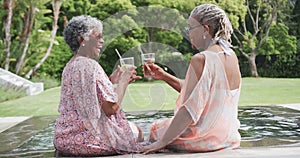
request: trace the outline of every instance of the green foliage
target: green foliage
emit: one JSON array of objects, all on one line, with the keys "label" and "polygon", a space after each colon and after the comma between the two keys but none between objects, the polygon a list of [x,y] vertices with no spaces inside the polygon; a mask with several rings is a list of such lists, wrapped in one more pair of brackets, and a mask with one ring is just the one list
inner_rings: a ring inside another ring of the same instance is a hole
[{"label": "green foliage", "polygon": [[147,34],[146,30],[145,30],[141,28],[137,29],[135,29],[131,31],[132,34],[130,36],[136,39],[140,42],[142,43],[146,43],[147,39]]},{"label": "green foliage", "polygon": [[[223,0],[219,1],[215,1],[218,3],[213,3],[221,7],[226,13],[234,29],[239,27],[239,22],[244,20],[245,15],[246,17],[247,12],[247,8],[245,4],[245,0]],[[228,5],[229,4],[231,5]]]},{"label": "green foliage", "polygon": [[258,71],[262,77],[300,77],[300,62],[299,55],[296,54],[297,44],[296,37],[288,34],[288,28],[285,24],[281,23],[274,23],[270,29],[270,35],[263,44],[260,50],[259,49],[259,54],[265,55],[265,60],[261,61],[257,64],[258,68]]},{"label": "green foliage", "polygon": [[[104,43],[104,49],[116,38],[121,35],[123,35],[127,36],[126,33],[129,33],[130,36],[130,31],[136,28],[138,28],[138,26],[134,20],[130,16],[126,15],[122,15],[121,17],[117,16],[108,18],[103,21],[103,34],[105,42]],[[136,33],[138,33],[137,31]],[[141,31],[140,33],[142,33]]]},{"label": "green foliage", "polygon": [[53,45],[53,47],[50,55],[37,71],[36,75],[39,75],[39,77],[48,79],[49,78],[60,80],[63,69],[67,63],[71,58],[73,55],[72,51],[70,49],[67,44],[65,44],[63,37],[59,36],[60,37],[56,37],[57,43],[58,44]]},{"label": "green foliage", "polygon": [[[176,0],[148,0],[150,5],[156,5],[158,4],[165,7],[179,10],[180,11],[186,13],[188,13],[194,8],[197,1],[193,0],[188,1]],[[199,0],[198,1],[199,3]]]},{"label": "green foliage", "polygon": [[101,54],[99,62],[101,66],[102,66],[104,70],[108,75],[112,73],[115,67],[119,64],[118,62],[119,58],[115,51],[115,49],[119,49],[118,50],[122,56],[129,50],[132,48],[137,46],[138,44],[139,46],[139,41],[131,37],[125,37],[124,35],[120,35],[120,36],[114,39],[113,40],[106,48]]},{"label": "green foliage", "polygon": [[258,71],[261,75],[263,77],[267,77],[286,78],[299,78],[300,76],[300,54],[288,54],[286,55],[275,55],[269,56],[262,62],[258,64]]},{"label": "green foliage", "polygon": [[177,52],[171,52],[173,53],[167,52],[161,52],[157,55],[156,60],[161,63],[175,62],[179,62],[186,61],[185,55],[184,57],[181,53]]},{"label": "green foliage", "polygon": [[[50,37],[51,31],[35,30],[33,30],[32,35],[30,39],[29,48],[28,48],[26,57],[22,67],[22,73],[19,75],[23,75],[27,72],[40,61],[46,52],[50,42]],[[57,40],[56,42],[55,40],[54,45],[58,44]],[[36,75],[38,75],[37,73]]]},{"label": "green foliage", "polygon": [[282,56],[286,55],[295,54],[297,49],[297,44],[296,37],[294,36],[289,35],[288,30],[289,28],[285,25],[283,23],[279,23],[275,24],[275,23],[271,26],[269,36],[263,44],[260,50],[259,49],[259,54],[266,55],[277,54],[281,54]]},{"label": "green foliage", "polygon": [[289,30],[292,35],[296,36],[297,40],[297,52],[300,52],[300,18],[299,14],[300,6],[300,1],[298,0],[297,1],[293,1],[295,2],[294,7],[291,12],[291,17],[289,21],[288,26],[290,28]]},{"label": "green foliage", "polygon": [[156,43],[157,42],[162,43],[168,45],[169,45],[175,48],[178,48],[179,42],[180,44],[183,38],[181,35],[171,31],[160,31],[155,34]]},{"label": "green foliage", "polygon": [[[67,21],[71,19],[72,17],[80,15],[90,15],[90,10],[92,6],[92,2],[91,4],[90,0],[82,0],[78,1],[74,0],[63,0],[63,2],[60,9],[60,17],[58,20],[58,25],[60,26],[58,29],[57,34],[58,36],[62,36],[63,31],[65,24],[66,26]],[[52,8],[51,4],[50,6],[49,4],[49,8]],[[49,26],[49,28],[51,27],[53,26]]]},{"label": "green foliage", "polygon": [[[234,28],[239,28],[239,22],[243,22],[244,18],[247,14],[247,8],[245,4],[245,0],[190,0],[186,1],[180,0],[90,0],[82,0],[78,1],[68,0],[62,3],[58,26],[59,27],[56,40],[50,55],[43,65],[35,72],[34,80],[40,76],[43,80],[52,79],[60,80],[62,71],[64,66],[72,55],[67,45],[63,41],[62,33],[65,23],[74,16],[81,15],[90,15],[98,18],[102,20],[104,25],[103,35],[105,40],[102,54],[99,61],[109,75],[118,63],[118,57],[113,49],[117,48],[124,55],[128,56],[138,54],[136,46],[152,43],[158,43],[165,45],[158,53],[179,51],[185,56],[187,60],[198,51],[192,50],[190,42],[183,29],[187,24],[187,19],[190,13],[195,6],[206,3],[211,3],[216,4],[225,10]],[[263,11],[259,15],[260,19],[265,20],[274,8],[275,4],[279,5],[278,20],[281,22],[274,23],[270,31],[270,35],[263,44],[261,49],[259,49],[258,54],[265,55],[267,60],[264,62],[268,67],[259,66],[259,71],[265,76],[277,76],[273,73],[285,74],[283,76],[294,76],[292,67],[298,64],[298,59],[295,53],[299,50],[300,44],[299,40],[295,39],[295,36],[299,39],[299,16],[295,16],[298,12],[300,6],[298,0],[294,8],[290,8],[286,0],[250,0],[250,6],[252,13],[256,12],[255,8],[260,4]],[[36,11],[34,24],[26,57],[21,69],[21,75],[24,74],[42,58],[48,47],[52,26],[53,17],[52,12],[52,5],[50,0],[17,0],[14,6],[11,30],[12,43],[11,47],[10,70],[13,71],[16,63],[22,52],[22,46],[20,46],[21,34],[24,24],[24,18],[28,11],[31,2],[35,4]],[[4,27],[0,31],[0,59],[1,67],[3,67],[5,58],[4,48]],[[255,37],[253,41],[249,43],[244,42],[245,52],[250,52],[250,48],[255,48],[258,43],[259,37]],[[243,39],[250,39],[253,29],[247,27],[251,24],[251,19],[248,15],[246,19],[247,32]],[[5,19],[6,13],[2,4],[0,12],[0,18]],[[244,76],[248,73],[248,68],[242,68]],[[260,29],[262,29],[263,21],[259,20]],[[283,68],[291,72],[281,73]],[[249,64],[242,60],[242,66]],[[166,56],[164,60],[170,60],[170,57]],[[271,54],[278,54],[275,59]],[[268,69],[268,73],[273,69],[272,74],[266,73]],[[290,17],[297,23],[293,23]],[[0,23],[3,27],[3,20]],[[134,56],[138,59],[140,56]],[[140,60],[135,63],[139,64]]]},{"label": "green foliage", "polygon": [[4,53],[5,47],[4,43],[1,39],[0,42],[0,67],[4,67],[5,59],[6,55],[5,57],[6,54]]},{"label": "green foliage", "polygon": [[12,87],[7,87],[1,86],[0,89],[0,102],[9,101],[7,100],[12,100],[26,96],[25,92],[21,91],[21,89],[17,89]]},{"label": "green foliage", "polygon": [[157,63],[166,71],[171,74],[174,75],[179,78],[184,79],[185,77],[186,71],[188,67],[189,61],[190,61],[189,58],[191,58],[191,54],[188,54],[184,55],[178,52],[174,52],[170,53],[171,52],[160,51],[162,52],[157,53],[156,58]]},{"label": "green foliage", "polygon": [[90,13],[90,15],[94,16],[102,20],[103,20],[109,17],[110,16],[115,14],[121,11],[128,10],[128,9],[132,9],[136,6],[132,5],[132,4],[130,0],[113,0],[115,1],[107,0],[96,1],[98,2],[95,4],[94,4],[89,13]]},{"label": "green foliage", "polygon": [[34,82],[42,82],[44,85],[44,90],[45,90],[56,87],[60,86],[61,84],[59,80],[55,78],[50,76],[47,74],[43,72],[42,74],[39,74],[39,76],[35,76],[31,78],[31,81]]},{"label": "green foliage", "polygon": [[92,5],[90,1],[91,0],[81,0],[79,1],[67,0],[63,2],[61,7],[62,13],[62,14],[67,16],[69,19],[73,17],[74,16],[83,15],[87,15],[91,12],[88,10],[90,10]]}]

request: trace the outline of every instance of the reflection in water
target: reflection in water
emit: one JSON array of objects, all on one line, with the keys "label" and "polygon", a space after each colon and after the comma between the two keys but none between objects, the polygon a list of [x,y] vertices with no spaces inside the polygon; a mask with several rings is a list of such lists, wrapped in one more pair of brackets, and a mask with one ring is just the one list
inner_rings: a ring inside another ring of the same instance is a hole
[{"label": "reflection in water", "polygon": [[300,130],[299,126],[300,118],[299,111],[291,110],[291,109],[269,106],[263,106],[261,107],[245,107],[239,109],[239,119],[241,123],[240,132],[244,140],[258,139],[259,138],[268,137],[285,138],[289,137],[300,138]]},{"label": "reflection in water", "polygon": [[[240,132],[242,137],[242,141],[241,146],[244,147],[263,146],[286,145],[300,145],[300,117],[299,112],[291,109],[275,106],[253,106],[249,107],[239,107],[239,119],[241,123]],[[10,156],[14,157],[18,156],[35,157],[50,157],[54,156],[53,139],[54,121],[55,117],[53,117],[51,123],[45,128],[39,132],[17,147],[11,150],[6,152],[2,151],[0,153],[0,157],[5,157]],[[136,123],[141,126],[141,127],[145,133],[145,139],[149,134],[149,130],[151,123],[158,119],[169,118],[173,116],[173,111],[163,111],[158,113],[152,112],[154,113],[149,112],[138,112],[127,114],[127,118],[131,121]],[[24,126],[29,126],[25,124]]]}]

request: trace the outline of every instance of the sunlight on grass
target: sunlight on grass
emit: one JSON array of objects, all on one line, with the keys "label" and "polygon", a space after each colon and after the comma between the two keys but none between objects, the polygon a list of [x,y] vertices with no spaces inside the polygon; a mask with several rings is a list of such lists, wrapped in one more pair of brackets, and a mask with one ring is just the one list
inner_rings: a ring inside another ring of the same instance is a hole
[{"label": "sunlight on grass", "polygon": [[[285,104],[300,103],[300,79],[283,79],[261,78],[243,78],[242,89],[239,104],[239,106],[256,105],[264,105]],[[160,81],[144,83],[142,82],[129,85],[122,103],[122,105],[125,111],[134,111],[157,110],[173,110],[175,107],[175,102],[179,94],[165,83]],[[58,115],[57,111],[59,102],[60,91],[60,87],[47,90],[40,94],[21,98],[0,103],[0,117],[7,116],[39,116]]]},{"label": "sunlight on grass", "polygon": [[124,107],[125,111],[136,111],[157,110],[165,110],[175,108],[175,102],[177,98],[178,94],[178,92],[171,88],[166,84],[162,82],[154,82],[150,84],[136,83],[138,84],[131,84],[128,88],[124,99],[122,103],[123,108]]},{"label": "sunlight on grass", "polygon": [[300,103],[300,79],[281,79],[275,78],[277,79],[271,78],[243,78],[242,88],[241,93],[239,104],[240,105],[242,106],[247,105],[268,105],[281,104]]},{"label": "sunlight on grass", "polygon": [[0,116],[43,116],[54,115],[58,115],[57,109],[58,107],[60,91],[60,87],[55,88],[49,89],[37,95],[29,96],[28,96],[14,100],[12,100],[0,103]]}]

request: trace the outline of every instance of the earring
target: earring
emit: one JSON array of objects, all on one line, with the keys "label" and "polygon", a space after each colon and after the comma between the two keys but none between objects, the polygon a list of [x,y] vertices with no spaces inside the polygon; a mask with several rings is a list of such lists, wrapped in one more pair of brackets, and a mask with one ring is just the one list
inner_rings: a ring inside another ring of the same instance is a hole
[{"label": "earring", "polygon": [[86,45],[83,43],[82,46],[83,47]]},{"label": "earring", "polygon": [[203,35],[203,39],[206,39],[206,37],[207,36]]}]

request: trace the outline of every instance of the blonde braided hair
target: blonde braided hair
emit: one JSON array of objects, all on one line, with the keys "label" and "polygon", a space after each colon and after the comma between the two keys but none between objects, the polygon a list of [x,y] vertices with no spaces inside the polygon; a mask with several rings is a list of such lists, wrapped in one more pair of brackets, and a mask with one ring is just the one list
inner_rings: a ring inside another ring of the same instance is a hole
[{"label": "blonde braided hair", "polygon": [[198,6],[193,9],[190,15],[190,17],[196,18],[196,19],[199,23],[203,25],[207,25],[211,28],[213,33],[212,38],[215,40],[219,38],[221,38],[226,41],[230,43],[231,43],[231,34],[233,33],[233,29],[231,24],[225,12],[219,7],[213,4],[204,4]]}]

